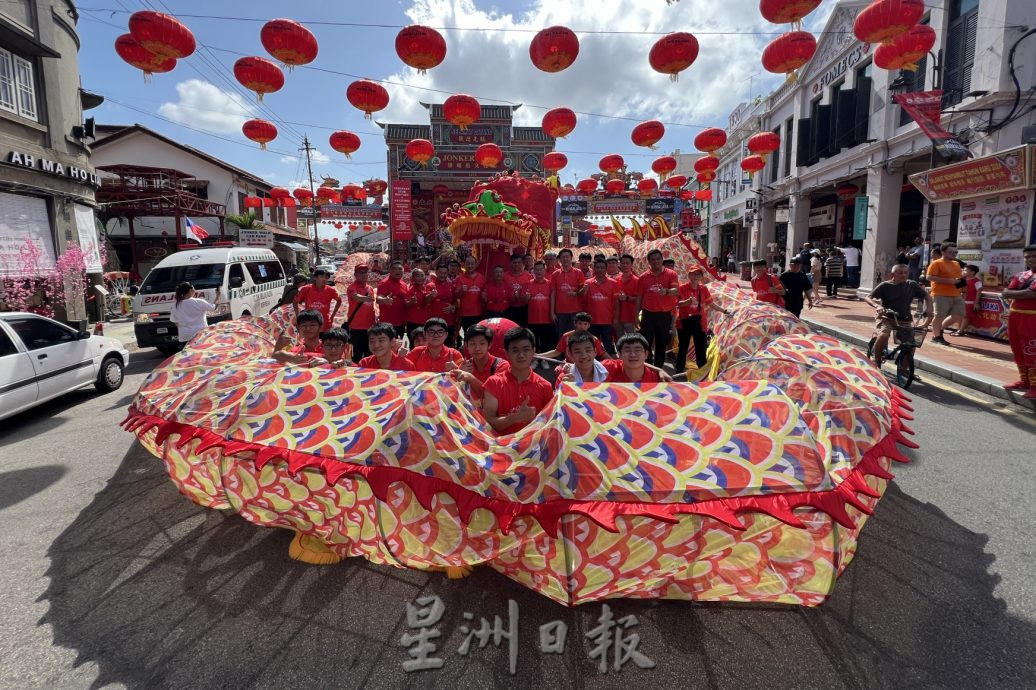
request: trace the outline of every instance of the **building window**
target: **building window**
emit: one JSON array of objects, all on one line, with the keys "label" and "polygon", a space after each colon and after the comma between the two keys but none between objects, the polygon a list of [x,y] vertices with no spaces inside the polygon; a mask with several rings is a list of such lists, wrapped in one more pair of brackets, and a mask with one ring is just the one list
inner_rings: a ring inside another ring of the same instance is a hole
[{"label": "building window", "polygon": [[[780,175],[781,151],[779,146],[772,154],[770,158],[770,182],[776,182]],[[780,138],[781,134],[781,128],[779,127],[772,132]]]},{"label": "building window", "polygon": [[4,49],[0,48],[0,108],[34,121],[38,120],[33,70],[33,63]]},{"label": "building window", "polygon": [[947,108],[960,102],[966,93],[971,91],[971,74],[974,61],[978,16],[979,0],[951,0],[950,4],[945,53],[943,88],[943,107]]},{"label": "building window", "polygon": [[791,176],[791,170],[794,118],[789,118],[785,121],[784,128],[784,142],[783,140],[784,150],[783,175],[785,177]]}]

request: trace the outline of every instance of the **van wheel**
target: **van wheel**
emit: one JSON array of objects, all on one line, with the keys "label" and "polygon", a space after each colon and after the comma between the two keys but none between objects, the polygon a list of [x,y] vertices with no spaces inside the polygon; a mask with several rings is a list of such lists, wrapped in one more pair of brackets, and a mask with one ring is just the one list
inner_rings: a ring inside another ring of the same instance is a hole
[{"label": "van wheel", "polygon": [[103,393],[107,393],[119,389],[123,383],[124,377],[124,367],[121,359],[117,356],[109,356],[103,360],[98,377],[94,384],[97,390]]}]

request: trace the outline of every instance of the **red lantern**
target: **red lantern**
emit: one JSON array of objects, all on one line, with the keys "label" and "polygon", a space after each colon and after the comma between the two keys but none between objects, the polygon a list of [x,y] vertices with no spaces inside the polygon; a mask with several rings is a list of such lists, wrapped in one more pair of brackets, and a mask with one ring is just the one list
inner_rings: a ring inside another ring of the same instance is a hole
[{"label": "red lantern", "polygon": [[263,207],[271,208],[276,206],[276,200],[272,197],[262,197],[262,203]]},{"label": "red lantern", "polygon": [[692,190],[684,190],[679,192],[679,196],[681,200],[688,201],[693,199],[695,192]]},{"label": "red lantern", "polygon": [[458,126],[461,130],[465,130],[470,125],[479,120],[481,113],[481,107],[479,103],[474,97],[464,94],[456,94],[447,98],[442,107],[443,116],[450,123]]},{"label": "red lantern", "polygon": [[152,11],[138,11],[129,17],[129,32],[143,48],[159,56],[175,59],[182,59],[192,54],[196,48],[196,43],[192,32],[182,23],[170,15]]},{"label": "red lantern", "polygon": [[699,183],[707,185],[716,179],[716,171],[702,171],[696,174],[696,178]]},{"label": "red lantern", "polygon": [[292,193],[293,196],[302,206],[307,207],[311,206],[314,196],[313,192],[308,189],[302,188],[296,188]]},{"label": "red lantern", "polygon": [[896,38],[905,33],[921,19],[925,8],[923,0],[876,0],[861,11],[854,20],[853,33],[861,41],[867,43],[891,43]]},{"label": "red lantern", "polygon": [[672,81],[677,81],[678,73],[689,67],[696,60],[699,50],[698,40],[691,34],[683,31],[666,35],[659,39],[652,47],[649,54],[649,62],[652,68],[659,72],[669,74]]},{"label": "red lantern", "polygon": [[659,175],[660,179],[663,181],[677,168],[677,162],[673,156],[661,156],[652,163],[652,171]]},{"label": "red lantern", "polygon": [[631,134],[631,139],[634,144],[639,146],[643,146],[653,150],[656,149],[654,145],[665,135],[665,129],[663,124],[656,120],[649,120],[641,123],[635,126]]},{"label": "red lantern", "polygon": [[658,188],[658,183],[652,178],[645,178],[640,180],[637,185],[638,189],[643,195],[648,196],[652,195]]},{"label": "red lantern", "polygon": [[781,35],[767,45],[762,54],[762,64],[766,70],[773,73],[790,75],[796,70],[808,62],[814,55],[817,47],[816,40],[810,32],[800,31],[792,31]]},{"label": "red lantern", "polygon": [[477,148],[475,154],[475,160],[481,167],[490,169],[495,168],[499,165],[503,158],[503,153],[500,147],[494,143],[484,143]]},{"label": "red lantern", "polygon": [[676,190],[681,188],[688,183],[688,178],[683,175],[674,175],[667,178],[665,182],[669,188]]},{"label": "red lantern", "polygon": [[760,14],[768,21],[775,24],[797,23],[820,5],[822,0],[760,0]]},{"label": "red lantern", "polygon": [[553,138],[564,138],[575,129],[577,122],[576,114],[572,110],[562,107],[549,110],[544,116],[542,122],[542,129],[549,136]]},{"label": "red lantern", "polygon": [[176,59],[162,57],[144,48],[129,34],[125,34],[118,37],[115,43],[115,49],[118,55],[128,64],[143,71],[145,82],[150,82],[152,73],[165,73],[171,71],[176,65]]},{"label": "red lantern", "polygon": [[435,154],[435,150],[433,144],[429,141],[425,139],[415,139],[408,142],[405,148],[405,154],[407,158],[418,163],[423,167],[427,167],[428,162]]},{"label": "red lantern", "polygon": [[930,26],[919,24],[912,27],[909,31],[895,39],[891,45],[880,45],[874,52],[874,64],[880,68],[888,70],[899,69],[910,71],[916,71],[918,67],[918,62],[923,59],[934,46],[936,39],[936,33]]},{"label": "red lantern", "polygon": [[254,196],[246,196],[244,200],[244,206],[246,209],[261,208],[263,207],[263,201],[260,197]]},{"label": "red lantern", "polygon": [[758,155],[765,161],[770,154],[779,149],[780,145],[780,137],[776,133],[767,131],[758,133],[749,138],[747,142],[747,147],[750,152]]},{"label": "red lantern", "polygon": [[713,193],[711,189],[702,190],[695,192],[695,200],[704,201],[711,201],[713,197]]},{"label": "red lantern", "polygon": [[348,225],[348,229],[351,231],[355,231],[358,230],[359,226],[358,224],[353,223]]},{"label": "red lantern", "polygon": [[766,162],[760,155],[751,155],[742,159],[741,164],[741,169],[748,173],[750,178],[754,176],[754,174],[764,169]]},{"label": "red lantern", "polygon": [[624,165],[624,160],[621,155],[615,154],[608,154],[600,159],[599,164],[599,169],[608,174],[614,173],[621,169]]},{"label": "red lantern", "polygon": [[727,136],[723,129],[716,128],[708,128],[699,133],[695,138],[693,143],[697,149],[710,154],[723,147],[727,141]]},{"label": "red lantern", "polygon": [[316,203],[319,205],[323,205],[336,202],[339,196],[336,191],[328,187],[320,186],[316,192]]},{"label": "red lantern", "polygon": [[839,199],[844,202],[851,200],[857,195],[860,189],[858,186],[852,183],[845,183],[836,188],[836,193]]},{"label": "red lantern", "polygon": [[365,113],[365,118],[370,120],[372,113],[382,110],[389,104],[389,95],[386,89],[379,84],[369,80],[358,80],[351,83],[346,89],[346,97],[353,106]]},{"label": "red lantern", "polygon": [[531,41],[529,50],[531,60],[534,66],[545,72],[554,73],[564,70],[576,60],[579,52],[579,41],[574,32],[564,26],[554,26],[539,31]]},{"label": "red lantern", "polygon": [[598,184],[597,180],[590,178],[582,179],[577,183],[576,188],[579,193],[585,195],[591,195],[597,188]]},{"label": "red lantern", "polygon": [[543,167],[545,171],[556,172],[566,167],[568,163],[568,159],[563,153],[555,152],[549,152],[543,156]]},{"label": "red lantern", "polygon": [[265,23],[260,33],[261,42],[268,53],[290,69],[296,66],[308,64],[314,60],[318,53],[318,44],[314,34],[301,24],[289,19],[274,19]]},{"label": "red lantern", "polygon": [[344,226],[344,224],[340,222],[336,222],[332,225],[337,229],[342,229]]},{"label": "red lantern", "polygon": [[243,57],[236,61],[233,68],[234,76],[245,88],[256,92],[258,101],[262,102],[265,94],[276,92],[284,86],[284,74],[272,61],[258,57]]},{"label": "red lantern", "polygon": [[432,191],[434,195],[438,200],[442,200],[446,198],[449,194],[450,190],[447,186],[440,184],[433,186]]},{"label": "red lantern", "polygon": [[350,184],[344,185],[341,191],[341,197],[345,200],[353,200],[366,201],[366,190],[360,185],[351,182]]},{"label": "red lantern", "polygon": [[269,191],[269,196],[275,199],[290,197],[292,195],[288,189],[281,187],[274,187]]},{"label": "red lantern", "polygon": [[268,121],[260,119],[253,119],[245,122],[242,126],[242,131],[245,137],[260,144],[260,148],[264,150],[267,148],[266,144],[276,138],[278,133],[276,126],[272,123]]},{"label": "red lantern", "polygon": [[720,162],[719,158],[713,155],[708,155],[702,157],[695,161],[694,166],[695,173],[712,172],[718,169]]},{"label": "red lantern", "polygon": [[402,29],[397,35],[395,42],[395,47],[397,54],[404,63],[416,69],[422,74],[442,63],[446,55],[447,47],[445,40],[439,32],[429,27],[418,25],[410,25]]},{"label": "red lantern", "polygon": [[387,189],[388,185],[384,180],[378,179],[371,179],[364,183],[369,197],[378,197],[383,195]]},{"label": "red lantern", "polygon": [[351,158],[351,154],[360,148],[361,144],[360,138],[354,132],[342,130],[331,134],[329,138],[329,145],[333,150],[342,154],[347,158]]},{"label": "red lantern", "polygon": [[295,199],[290,196],[280,197],[276,199],[278,205],[282,207],[291,208],[296,207]]},{"label": "red lantern", "polygon": [[615,195],[620,194],[625,191],[626,185],[624,181],[620,179],[610,179],[605,185],[606,193]]},{"label": "red lantern", "polygon": [[570,184],[566,184],[559,189],[559,194],[567,196],[571,196],[575,194],[576,190],[574,186]]}]

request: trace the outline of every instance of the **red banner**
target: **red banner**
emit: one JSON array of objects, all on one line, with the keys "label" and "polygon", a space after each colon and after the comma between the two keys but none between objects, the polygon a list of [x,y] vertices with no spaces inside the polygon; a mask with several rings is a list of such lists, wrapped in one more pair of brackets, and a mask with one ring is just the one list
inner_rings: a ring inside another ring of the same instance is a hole
[{"label": "red banner", "polygon": [[392,241],[408,241],[413,239],[413,204],[410,181],[404,180],[393,180],[391,183],[389,208],[391,237]]},{"label": "red banner", "polygon": [[941,126],[941,101],[943,93],[940,89],[931,91],[895,94],[894,99],[911,117],[931,141],[937,152],[944,158],[948,160],[965,160],[969,155],[967,148],[951,133]]},{"label": "red banner", "polygon": [[1026,147],[1018,147],[994,155],[936,168],[909,176],[912,183],[930,201],[937,202],[981,196],[1023,189],[1027,186],[1026,177]]}]

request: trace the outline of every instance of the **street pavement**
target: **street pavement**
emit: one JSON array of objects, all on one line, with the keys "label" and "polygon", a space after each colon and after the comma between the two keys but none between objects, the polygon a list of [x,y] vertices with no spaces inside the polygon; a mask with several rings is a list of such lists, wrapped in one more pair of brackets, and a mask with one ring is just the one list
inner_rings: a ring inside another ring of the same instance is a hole
[{"label": "street pavement", "polygon": [[[1036,491],[1035,416],[1028,410],[927,373],[912,391],[918,443],[865,528],[855,557],[827,603],[818,608],[623,600],[607,602],[616,617],[637,616],[638,650],[656,665],[649,670],[628,662],[621,672],[600,673],[586,634],[598,625],[601,603],[566,609],[482,567],[466,580],[377,566],[356,558],[331,567],[306,566],[287,559],[289,532],[255,527],[236,516],[199,508],[177,493],[160,463],[118,427],[133,393],[162,357],[149,348],[135,352],[124,388],[108,395],[80,391],[0,424],[0,507],[4,616],[0,617],[0,686],[5,688],[200,687],[698,688],[1032,687],[1036,672],[1036,516],[1030,501]],[[442,669],[406,674],[406,603],[435,594],[447,605],[436,641]],[[509,675],[507,642],[459,654],[466,611],[480,617],[506,616],[509,598],[519,609],[517,675]],[[569,629],[563,654],[541,654],[538,626],[560,619]]]}]

